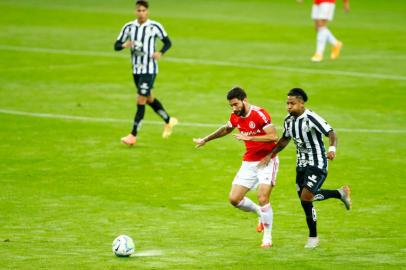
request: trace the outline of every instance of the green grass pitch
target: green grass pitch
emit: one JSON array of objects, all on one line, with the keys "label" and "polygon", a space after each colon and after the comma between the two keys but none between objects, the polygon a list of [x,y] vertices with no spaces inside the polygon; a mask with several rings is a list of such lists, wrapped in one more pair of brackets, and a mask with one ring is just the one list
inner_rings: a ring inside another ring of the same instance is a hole
[{"label": "green grass pitch", "polygon": [[[404,1],[352,0],[351,13],[345,14],[339,0],[331,30],[345,43],[341,59],[314,64],[309,61],[315,47],[315,34],[310,16],[311,0],[299,5],[294,0],[256,1],[229,0],[177,1],[151,0],[150,17],[163,23],[174,45],[160,63],[160,73],[155,84],[155,92],[170,113],[182,122],[168,140],[161,139],[162,123],[149,107],[137,146],[130,149],[120,144],[119,139],[128,133],[135,110],[135,91],[132,83],[128,51],[113,52],[113,44],[123,24],[133,19],[133,1],[52,0],[0,0],[0,41],[0,269],[322,269],[406,269],[405,189],[406,117],[406,22]],[[252,215],[238,211],[228,204],[227,197],[231,182],[240,165],[244,147],[231,136],[212,142],[200,149],[195,149],[192,139],[206,134],[227,121],[230,111],[224,94],[234,85],[240,85],[247,90],[250,102],[267,109],[279,128],[286,114],[285,101],[287,91],[294,86],[306,89],[310,98],[307,106],[326,118],[337,131],[339,140],[337,159],[330,163],[329,175],[323,187],[335,188],[348,183],[352,189],[354,210],[346,211],[339,201],[331,200],[317,203],[321,246],[313,251],[303,249],[307,234],[304,216],[295,191],[295,157],[293,144],[280,154],[281,164],[276,187],[271,199],[274,210],[274,248],[265,251],[259,248],[261,236],[255,232],[256,218]],[[118,234],[128,234],[135,240],[138,257],[118,258],[111,253],[111,242]]]}]

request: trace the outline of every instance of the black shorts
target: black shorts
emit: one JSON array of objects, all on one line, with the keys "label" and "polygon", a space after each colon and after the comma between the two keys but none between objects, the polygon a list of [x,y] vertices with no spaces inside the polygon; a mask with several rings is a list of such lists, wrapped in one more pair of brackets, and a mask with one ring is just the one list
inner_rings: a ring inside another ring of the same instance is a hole
[{"label": "black shorts", "polygon": [[153,88],[154,83],[156,76],[156,74],[133,74],[133,76],[134,82],[137,88],[137,93],[140,95],[145,96],[149,96],[151,95],[151,91]]},{"label": "black shorts", "polygon": [[300,191],[304,188],[308,189],[310,191],[314,194],[320,189],[325,180],[327,176],[327,170],[325,169],[321,169],[317,167],[313,166],[308,166],[304,167],[297,167],[296,170],[296,182],[297,186]]}]

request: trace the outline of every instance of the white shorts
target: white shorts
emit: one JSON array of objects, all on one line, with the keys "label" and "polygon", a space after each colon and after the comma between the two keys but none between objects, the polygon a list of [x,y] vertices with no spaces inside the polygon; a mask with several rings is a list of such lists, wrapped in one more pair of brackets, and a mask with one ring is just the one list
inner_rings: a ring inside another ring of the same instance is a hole
[{"label": "white shorts", "polygon": [[269,163],[266,167],[257,168],[258,162],[253,162],[243,161],[240,169],[234,179],[232,184],[235,185],[235,184],[240,185],[246,187],[250,189],[256,188],[260,184],[265,184],[275,186],[276,182],[276,178],[278,170],[279,164],[279,157],[274,157]]},{"label": "white shorts", "polygon": [[311,15],[313,20],[326,20],[330,21],[332,20],[334,15],[335,5],[334,3],[323,3],[316,5],[317,4],[313,4],[312,9],[312,13]]}]

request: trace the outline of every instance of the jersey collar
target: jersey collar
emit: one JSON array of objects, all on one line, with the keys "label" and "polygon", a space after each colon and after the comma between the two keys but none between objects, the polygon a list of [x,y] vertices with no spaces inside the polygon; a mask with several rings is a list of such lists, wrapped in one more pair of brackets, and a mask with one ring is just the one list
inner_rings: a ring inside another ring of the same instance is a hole
[{"label": "jersey collar", "polygon": [[[141,26],[141,25],[139,22],[138,23],[138,19],[135,19],[134,24],[137,26]],[[147,19],[142,25],[143,25],[147,25],[150,21],[150,19]]]},{"label": "jersey collar", "polygon": [[304,114],[302,114],[295,119],[300,119],[305,117],[305,115],[306,117],[309,111],[308,109],[304,109],[306,110],[302,113]]}]

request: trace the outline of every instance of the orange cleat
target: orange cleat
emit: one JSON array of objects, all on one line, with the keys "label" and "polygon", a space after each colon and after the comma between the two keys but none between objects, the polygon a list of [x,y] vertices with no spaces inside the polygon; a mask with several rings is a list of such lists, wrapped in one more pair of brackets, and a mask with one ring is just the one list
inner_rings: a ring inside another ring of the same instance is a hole
[{"label": "orange cleat", "polygon": [[162,136],[163,138],[167,138],[172,134],[172,130],[174,126],[178,124],[178,120],[176,118],[172,117],[171,116],[169,123],[164,126],[164,130]]},{"label": "orange cleat", "polygon": [[260,221],[257,225],[256,230],[258,233],[262,233],[264,230],[264,226]]},{"label": "orange cleat", "polygon": [[332,49],[331,58],[333,60],[337,59],[339,57],[341,49],[342,49],[343,43],[339,41],[337,41],[337,42]]},{"label": "orange cleat", "polygon": [[136,143],[136,136],[135,136],[131,134],[127,135],[126,137],[122,137],[121,140],[121,142],[127,145],[132,146]]}]

